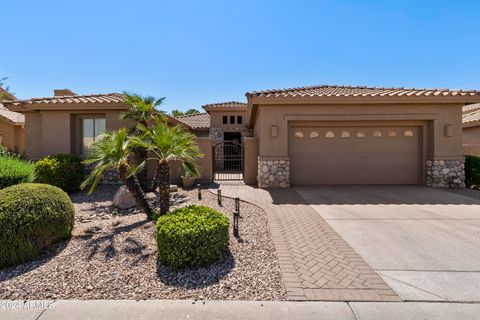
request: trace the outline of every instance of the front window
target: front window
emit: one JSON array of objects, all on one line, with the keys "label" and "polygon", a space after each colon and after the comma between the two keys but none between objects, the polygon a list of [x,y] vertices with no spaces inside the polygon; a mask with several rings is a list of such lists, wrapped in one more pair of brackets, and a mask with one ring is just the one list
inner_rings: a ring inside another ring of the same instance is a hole
[{"label": "front window", "polygon": [[82,120],[82,153],[85,154],[87,153],[89,148],[95,140],[102,132],[106,130],[106,122],[104,118],[92,118],[90,119],[86,118]]}]

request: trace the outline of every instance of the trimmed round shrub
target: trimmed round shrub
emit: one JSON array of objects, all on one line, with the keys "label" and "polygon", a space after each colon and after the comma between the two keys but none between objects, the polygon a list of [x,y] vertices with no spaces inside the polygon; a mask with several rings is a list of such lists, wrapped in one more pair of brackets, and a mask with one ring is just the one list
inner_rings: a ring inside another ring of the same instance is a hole
[{"label": "trimmed round shrub", "polygon": [[31,162],[19,159],[19,158],[8,156],[0,156],[0,189],[8,187],[16,184],[30,182],[34,181],[34,171],[35,167]]},{"label": "trimmed round shrub", "polygon": [[465,182],[468,187],[480,187],[480,157],[472,156],[466,156],[465,159]]},{"label": "trimmed round shrub", "polygon": [[67,194],[59,188],[50,185],[42,184],[26,183],[13,186],[0,190],[0,268],[17,264],[34,259],[38,256],[41,251],[57,241],[70,237],[74,222],[74,208]]},{"label": "trimmed round shrub", "polygon": [[209,207],[192,205],[187,207],[177,209],[160,217],[157,222],[157,242],[160,261],[175,269],[187,267],[195,267],[204,266],[219,260],[227,249],[229,244],[229,237],[228,233],[229,225],[229,219],[217,211]]},{"label": "trimmed round shrub", "polygon": [[69,154],[54,154],[56,155],[51,155],[44,158],[35,163],[35,182],[49,184],[58,187],[67,192],[72,192],[77,191],[84,178],[84,166],[81,159],[78,156]]}]

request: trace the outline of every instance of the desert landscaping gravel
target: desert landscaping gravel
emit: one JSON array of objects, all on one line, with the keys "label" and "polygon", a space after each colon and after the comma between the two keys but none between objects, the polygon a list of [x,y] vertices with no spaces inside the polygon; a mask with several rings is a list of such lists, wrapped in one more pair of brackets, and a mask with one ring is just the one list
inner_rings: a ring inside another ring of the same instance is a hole
[{"label": "desert landscaping gravel", "polygon": [[[91,195],[80,193],[71,195],[76,211],[76,220],[72,238],[55,245],[38,259],[12,268],[0,270],[0,299],[207,299],[230,300],[286,300],[286,293],[282,280],[278,262],[268,228],[266,215],[260,208],[245,202],[241,202],[240,241],[230,236],[230,252],[226,253],[223,260],[208,267],[191,270],[174,271],[158,262],[154,222],[147,221],[145,215],[134,210],[119,211],[111,207],[112,199],[117,187],[113,186],[101,186]],[[180,190],[176,194],[180,206],[194,204],[206,205],[216,209],[225,214],[232,220],[234,201],[225,197],[222,208],[218,206],[216,196],[204,189],[202,201],[197,200],[197,190],[185,191]]]}]

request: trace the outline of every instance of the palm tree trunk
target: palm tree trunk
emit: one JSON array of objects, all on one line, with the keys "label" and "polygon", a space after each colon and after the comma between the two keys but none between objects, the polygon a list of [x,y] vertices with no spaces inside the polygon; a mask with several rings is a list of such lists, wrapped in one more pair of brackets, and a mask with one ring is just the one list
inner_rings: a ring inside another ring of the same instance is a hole
[{"label": "palm tree trunk", "polygon": [[[141,187],[144,192],[148,192],[152,190],[152,184],[148,182],[147,163],[145,163],[145,165],[141,170],[137,172],[137,176]],[[137,164],[137,165],[144,161],[146,162],[146,161],[148,157],[148,152],[146,149],[142,148],[133,148],[132,151],[133,159],[133,163]]]},{"label": "palm tree trunk", "polygon": [[170,169],[167,160],[161,160],[157,169],[156,176],[155,180],[157,181],[159,189],[160,194],[159,199],[160,215],[166,214],[169,210],[170,206]]},{"label": "palm tree trunk", "polygon": [[127,166],[121,166],[119,172],[120,176],[124,182],[128,190],[134,198],[137,208],[138,208],[146,213],[148,219],[154,219],[154,214],[153,210],[148,202],[144,192],[143,191],[138,180],[136,176],[134,175],[127,177]]}]

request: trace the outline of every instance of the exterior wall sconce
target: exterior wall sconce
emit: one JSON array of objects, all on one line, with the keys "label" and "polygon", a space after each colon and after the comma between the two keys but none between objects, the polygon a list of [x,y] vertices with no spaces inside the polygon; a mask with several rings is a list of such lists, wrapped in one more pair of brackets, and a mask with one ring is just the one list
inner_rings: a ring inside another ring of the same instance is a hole
[{"label": "exterior wall sconce", "polygon": [[272,125],[270,130],[270,134],[272,138],[274,138],[278,137],[278,126],[276,125]]},{"label": "exterior wall sconce", "polygon": [[451,125],[445,125],[444,130],[444,135],[447,137],[452,137],[453,135],[453,126]]}]

